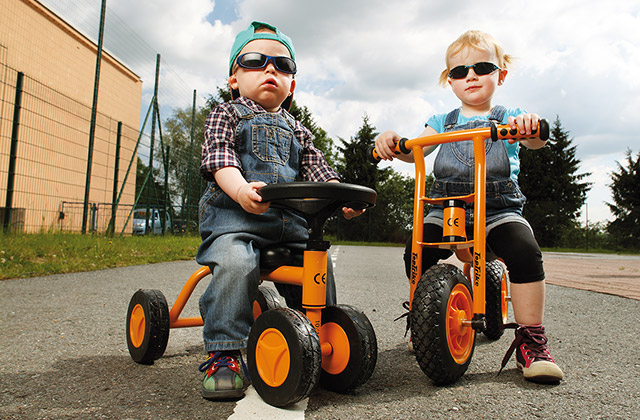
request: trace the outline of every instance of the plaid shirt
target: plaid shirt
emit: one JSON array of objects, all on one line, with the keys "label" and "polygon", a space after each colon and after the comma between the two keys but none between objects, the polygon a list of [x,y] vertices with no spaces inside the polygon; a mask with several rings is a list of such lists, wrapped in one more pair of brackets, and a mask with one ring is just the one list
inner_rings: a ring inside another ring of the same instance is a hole
[{"label": "plaid shirt", "polygon": [[[202,177],[208,181],[214,181],[214,174],[217,170],[229,166],[237,167],[242,173],[243,169],[235,147],[235,130],[239,122],[239,118],[232,105],[223,103],[212,110],[205,122],[205,140],[202,145],[202,161],[200,169]],[[324,182],[334,179],[339,179],[338,175],[327,163],[322,152],[313,146],[313,134],[296,119],[295,123],[294,136],[304,148],[300,165],[300,174],[304,181]],[[253,101],[242,97],[237,100],[257,113],[262,113],[266,112],[263,108]],[[277,112],[283,113],[288,111],[281,109]]]}]

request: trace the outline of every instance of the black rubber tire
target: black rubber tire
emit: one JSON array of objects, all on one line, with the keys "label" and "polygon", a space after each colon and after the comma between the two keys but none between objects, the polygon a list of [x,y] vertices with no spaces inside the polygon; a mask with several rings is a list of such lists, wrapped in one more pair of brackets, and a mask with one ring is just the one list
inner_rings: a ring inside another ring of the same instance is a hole
[{"label": "black rubber tire", "polygon": [[[319,337],[308,318],[300,312],[287,308],[280,308],[266,311],[256,319],[249,334],[247,352],[247,362],[252,384],[264,401],[273,406],[284,407],[297,402],[309,395],[317,385],[320,377],[321,367],[321,351]],[[258,353],[262,352],[262,343],[259,342],[265,332],[273,334],[273,330],[277,330],[284,340],[289,355],[286,361],[282,358],[270,357],[265,360]],[[280,385],[270,386],[260,372],[274,372],[279,363],[288,363],[289,368],[283,381]],[[262,366],[258,366],[257,358],[261,360]]]},{"label": "black rubber tire", "polygon": [[275,286],[279,293],[284,299],[287,307],[303,312],[302,303],[302,286],[280,283],[274,283]]},{"label": "black rubber tire", "polygon": [[422,276],[415,290],[410,315],[410,321],[413,346],[416,359],[423,372],[437,385],[445,385],[453,383],[465,373],[471,360],[475,346],[475,331],[471,330],[471,350],[462,363],[456,362],[449,348],[447,336],[447,312],[450,296],[455,286],[461,284],[468,290],[470,296],[472,291],[469,281],[459,268],[449,264],[436,264],[428,269]]},{"label": "black rubber tire", "polygon": [[258,316],[267,311],[273,309],[284,307],[279,294],[274,290],[270,288],[263,285],[258,286],[258,295],[254,303],[254,319],[257,319]]},{"label": "black rubber tire", "polygon": [[334,346],[334,353],[349,350],[349,359],[343,370],[338,373],[329,373],[324,369],[326,361],[332,356],[323,357],[323,368],[320,379],[320,386],[325,389],[341,393],[350,391],[365,383],[372,376],[377,360],[377,339],[372,325],[364,313],[349,305],[332,305],[325,308],[322,312],[322,324],[334,323],[345,332],[348,342],[349,349],[342,349]]},{"label": "black rubber tire", "polygon": [[503,311],[504,296],[502,292],[504,279],[506,289],[507,279],[507,275],[505,267],[497,260],[493,260],[486,264],[486,290],[485,295],[486,305],[485,310],[486,324],[486,328],[483,332],[486,337],[492,340],[498,340],[504,333],[503,327],[507,314],[507,309],[506,304]]},{"label": "black rubber tire", "polygon": [[[132,297],[130,301],[127,313],[126,326],[126,331],[127,343],[130,355],[135,362],[142,364],[151,364],[163,355],[168,342],[170,326],[169,311],[166,299],[160,290],[145,290],[139,289]],[[143,340],[136,346],[131,335],[136,333],[131,330],[132,324],[132,314],[135,310],[134,322],[133,328],[144,328]]]}]

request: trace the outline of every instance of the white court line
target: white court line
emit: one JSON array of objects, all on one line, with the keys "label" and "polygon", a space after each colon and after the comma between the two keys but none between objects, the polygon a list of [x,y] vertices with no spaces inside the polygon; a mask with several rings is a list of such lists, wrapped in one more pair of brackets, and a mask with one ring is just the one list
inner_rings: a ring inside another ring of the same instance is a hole
[{"label": "white court line", "polygon": [[285,408],[280,408],[274,407],[264,402],[253,387],[249,386],[245,393],[245,397],[237,403],[233,413],[228,419],[229,420],[302,420],[305,418],[305,412],[308,402],[308,398],[303,399],[297,403]]},{"label": "white court line", "polygon": [[[308,397],[295,404],[285,408],[280,408],[274,407],[265,403],[252,386],[249,386],[245,393],[245,397],[237,402],[233,414],[227,419],[230,420],[304,420],[308,401]],[[335,269],[339,246],[332,248],[331,256],[334,269]]]}]

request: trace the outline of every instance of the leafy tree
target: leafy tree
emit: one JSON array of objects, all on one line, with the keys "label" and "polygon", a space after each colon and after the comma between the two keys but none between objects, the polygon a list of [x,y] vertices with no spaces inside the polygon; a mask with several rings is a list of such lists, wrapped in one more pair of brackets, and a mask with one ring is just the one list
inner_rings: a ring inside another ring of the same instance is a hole
[{"label": "leafy tree", "polygon": [[207,107],[196,107],[194,116],[192,107],[187,107],[180,109],[175,109],[173,115],[163,123],[163,137],[164,153],[168,150],[169,168],[169,176],[171,180],[171,192],[176,204],[180,206],[179,218],[187,220],[197,220],[197,204],[203,188],[203,183],[199,172],[201,147],[204,136],[204,122],[209,112]]},{"label": "leafy tree", "polygon": [[399,243],[405,243],[412,228],[413,216],[413,212],[414,178],[397,172],[390,168],[385,168],[380,170],[378,177],[379,181],[376,189],[378,194],[376,206],[371,210],[374,215],[375,231],[374,240],[381,241]]},{"label": "leafy tree", "polygon": [[524,215],[532,226],[537,239],[541,246],[554,247],[561,245],[562,238],[570,232],[578,227],[577,218],[586,199],[586,194],[590,187],[591,183],[581,181],[591,173],[577,173],[581,161],[576,158],[576,146],[572,145],[573,139],[569,139],[569,132],[563,129],[559,117],[556,117],[550,135],[550,142],[544,147],[537,150],[529,150],[524,147],[520,151],[521,170],[519,181],[524,194],[528,199],[524,209]]},{"label": "leafy tree", "polygon": [[[164,183],[157,181],[162,178],[158,169],[154,168],[153,174],[148,176],[148,166],[144,164],[138,156],[137,160],[136,177],[136,198],[139,198],[136,207],[144,207],[148,204],[153,207],[163,208],[165,207],[164,198]],[[147,198],[150,197],[150,202],[147,204]]]},{"label": "leafy tree", "polygon": [[640,245],[638,238],[640,238],[640,151],[636,156],[635,161],[629,148],[626,153],[627,158],[626,167],[617,161],[618,170],[611,174],[612,183],[608,186],[612,189],[613,203],[606,203],[616,219],[607,225],[607,230],[616,244],[625,248],[638,249]]},{"label": "leafy tree", "polygon": [[212,110],[216,106],[222,103],[227,102],[231,100],[231,90],[229,85],[225,84],[224,86],[217,88],[217,95],[209,95],[206,103],[208,110]]}]

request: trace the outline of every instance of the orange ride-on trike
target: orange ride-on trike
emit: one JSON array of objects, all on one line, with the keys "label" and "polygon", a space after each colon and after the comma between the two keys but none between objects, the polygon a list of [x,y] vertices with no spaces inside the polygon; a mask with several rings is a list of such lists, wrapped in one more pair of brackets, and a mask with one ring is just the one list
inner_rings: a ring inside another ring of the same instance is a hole
[{"label": "orange ride-on trike", "polygon": [[[450,132],[408,140],[404,138],[396,144],[395,154],[414,152],[414,156],[422,156],[423,147],[453,142],[472,140],[475,162],[474,192],[470,195],[432,199],[425,196],[426,180],[424,159],[415,158],[415,180],[413,226],[410,271],[409,322],[413,347],[419,366],[435,384],[442,385],[453,383],[464,374],[468,367],[474,350],[476,333],[484,332],[489,339],[498,339],[503,333],[502,327],[506,320],[508,305],[506,270],[500,262],[486,257],[486,170],[485,141],[512,139],[522,140],[533,137],[521,135],[507,125],[494,125],[490,127]],[[443,242],[423,243],[423,224],[425,204],[440,204],[444,206]],[[422,247],[434,247],[453,250],[460,261],[464,263],[463,271],[451,264],[439,263],[426,270],[420,278],[422,263]],[[474,202],[473,239],[467,239],[465,228],[465,205]],[[540,120],[538,131],[532,135],[546,141],[550,133],[547,120]],[[373,163],[380,161],[376,150],[372,147],[368,156]]]},{"label": "orange ride-on trike", "polygon": [[[338,392],[345,392],[360,386],[370,378],[377,360],[377,341],[372,325],[364,313],[349,305],[326,305],[326,282],[328,241],[323,240],[323,225],[334,212],[344,206],[359,209],[374,206],[377,195],[374,190],[359,185],[336,183],[294,182],[268,185],[258,190],[264,201],[270,201],[272,206],[291,209],[303,215],[309,223],[309,235],[301,266],[294,264],[290,248],[276,246],[261,250],[261,279],[301,287],[303,313],[281,305],[278,294],[261,284],[253,309],[255,319],[248,338],[247,362],[252,384],[264,401],[275,406],[286,406],[307,397],[318,383],[326,389]],[[170,310],[164,296],[159,290],[138,290],[133,296],[129,305],[126,324],[127,343],[131,357],[138,363],[150,364],[164,353],[168,341],[169,329],[204,325],[201,317],[180,318],[180,314],[199,281],[210,274],[209,267],[203,267],[191,275]]]}]

